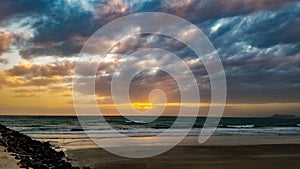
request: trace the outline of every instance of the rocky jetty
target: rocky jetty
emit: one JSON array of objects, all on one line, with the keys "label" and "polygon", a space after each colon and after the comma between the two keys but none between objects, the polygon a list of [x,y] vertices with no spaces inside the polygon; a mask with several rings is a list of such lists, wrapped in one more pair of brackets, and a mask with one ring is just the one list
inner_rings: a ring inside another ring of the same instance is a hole
[{"label": "rocky jetty", "polygon": [[73,167],[70,162],[66,161],[66,157],[63,151],[58,152],[54,150],[52,146],[47,142],[42,142],[34,140],[30,137],[23,134],[17,131],[12,130],[0,124],[0,132],[2,137],[0,140],[0,145],[6,147],[6,151],[11,152],[15,158],[15,159],[19,160],[19,166],[22,168],[45,169],[80,169],[77,167]]}]

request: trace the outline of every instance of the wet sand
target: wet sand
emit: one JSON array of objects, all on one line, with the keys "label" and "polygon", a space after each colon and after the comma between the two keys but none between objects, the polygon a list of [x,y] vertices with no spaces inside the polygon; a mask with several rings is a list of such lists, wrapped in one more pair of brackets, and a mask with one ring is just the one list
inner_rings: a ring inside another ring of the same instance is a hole
[{"label": "wet sand", "polygon": [[300,144],[281,144],[279,145],[255,145],[233,146],[178,146],[163,154],[149,158],[139,159],[134,159],[117,156],[110,153],[100,148],[79,149],[75,150],[68,150],[67,153],[72,160],[73,158],[73,164],[80,167],[87,166],[91,167],[93,169],[295,169],[300,167]]},{"label": "wet sand", "polygon": [[[295,169],[300,167],[300,136],[212,136],[205,144],[197,144],[198,137],[186,137],[179,145],[164,153],[154,157],[137,159],[121,157],[110,153],[99,147],[86,136],[82,135],[33,135],[34,138],[43,141],[49,141],[55,145],[60,146],[59,149],[64,150],[73,165],[80,168],[89,167],[93,169],[255,169]],[[4,147],[0,147],[0,169],[12,169],[19,168],[15,159],[8,153],[4,151]],[[153,150],[153,145],[143,147],[147,150]],[[155,147],[164,145],[158,139]],[[124,150],[124,147],[114,147],[119,150]],[[145,140],[142,136],[140,139]]]},{"label": "wet sand", "polygon": [[[96,169],[171,169],[293,169],[300,168],[300,136],[296,135],[290,136],[212,136],[208,141],[203,144],[198,144],[198,137],[186,137],[180,144],[169,151],[160,155],[149,158],[136,159],[121,157],[110,153],[105,150],[100,148],[89,138],[83,135],[64,135],[60,136],[56,135],[51,136],[49,135],[45,136],[41,135],[32,135],[32,137],[45,141],[49,141],[56,145],[59,145],[61,149],[65,151],[69,158],[73,160],[72,165],[82,167],[87,166]],[[164,145],[168,142],[163,142],[159,139],[154,142],[155,147]],[[101,138],[101,140],[107,140],[106,142],[114,143],[112,138]],[[153,146],[145,144],[145,148],[153,152]],[[123,151],[124,147],[114,147],[118,150]],[[138,137],[143,141],[148,139],[145,137]],[[123,138],[114,138],[119,140]]]}]

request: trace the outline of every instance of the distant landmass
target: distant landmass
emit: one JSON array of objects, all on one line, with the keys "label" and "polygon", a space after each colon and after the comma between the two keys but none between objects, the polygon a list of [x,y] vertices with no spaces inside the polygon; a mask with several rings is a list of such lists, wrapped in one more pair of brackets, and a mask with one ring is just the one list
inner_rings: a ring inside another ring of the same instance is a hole
[{"label": "distant landmass", "polygon": [[297,116],[293,115],[277,114],[274,115],[270,117],[273,118],[282,118],[280,119],[285,118],[297,118]]}]

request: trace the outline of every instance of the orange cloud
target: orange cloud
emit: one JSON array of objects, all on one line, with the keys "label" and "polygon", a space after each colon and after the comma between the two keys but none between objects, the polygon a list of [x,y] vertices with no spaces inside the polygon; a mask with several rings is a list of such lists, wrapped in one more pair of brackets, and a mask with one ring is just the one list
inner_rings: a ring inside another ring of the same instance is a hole
[{"label": "orange cloud", "polygon": [[16,65],[10,69],[2,71],[0,73],[1,76],[0,81],[2,85],[10,87],[31,86],[47,86],[47,85],[63,83],[71,82],[71,76],[73,72],[73,68],[74,66],[73,62],[69,62],[69,61],[53,63],[46,64],[42,64],[40,65],[26,61],[20,63]]},{"label": "orange cloud", "polygon": [[[9,49],[10,44],[13,42],[13,39],[10,33],[0,28],[0,56]],[[3,58],[0,58],[0,63],[7,63],[7,60]]]},{"label": "orange cloud", "polygon": [[99,19],[99,22],[101,17],[101,22],[103,22],[103,20],[107,21],[111,21],[124,15],[128,13],[129,9],[130,9],[129,4],[128,4],[122,0],[111,0],[106,3],[100,3],[97,7],[97,8],[94,13],[94,15],[95,19]]},{"label": "orange cloud", "polygon": [[22,62],[10,69],[6,71],[7,75],[12,76],[19,76],[36,77],[40,76],[43,77],[62,76],[66,76],[71,74],[73,72],[73,68],[74,66],[73,62],[67,62],[69,61],[53,63],[40,65],[28,62],[29,61],[24,61],[26,62]]}]

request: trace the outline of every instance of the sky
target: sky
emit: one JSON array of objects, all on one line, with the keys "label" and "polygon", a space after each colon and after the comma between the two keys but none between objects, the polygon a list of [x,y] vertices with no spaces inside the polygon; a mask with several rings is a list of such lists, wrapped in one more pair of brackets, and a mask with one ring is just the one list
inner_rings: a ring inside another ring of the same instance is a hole
[{"label": "sky", "polygon": [[[198,27],[208,38],[218,53],[224,68],[227,84],[227,101],[224,116],[251,116],[258,117],[276,114],[291,114],[300,115],[300,2],[296,0],[196,0],[130,0],[38,0],[0,0],[0,115],[75,115],[72,97],[72,78],[76,61],[83,46],[92,34],[108,23],[123,16],[140,12],[159,12],[171,14],[185,19]],[[166,93],[168,104],[163,115],[177,115],[180,98],[176,81],[168,74],[156,68],[140,71],[131,83],[129,92],[132,103],[127,103],[115,105],[111,97],[110,84],[114,72],[121,63],[127,62],[136,68],[144,64],[154,65],[171,62],[169,57],[163,56],[153,56],[153,62],[137,62],[134,57],[127,57],[135,51],[150,48],[159,48],[173,52],[189,67],[196,78],[201,97],[201,103],[186,103],[185,106],[200,106],[199,115],[204,115],[210,105],[211,94],[210,83],[207,72],[200,59],[183,43],[167,36],[152,34],[135,35],[126,39],[114,45],[99,67],[95,81],[95,96],[100,109],[107,115],[118,115],[116,108],[127,109],[132,106],[139,110],[143,111],[159,105],[150,104],[148,97],[149,92],[154,89],[159,89]],[[96,61],[85,61],[80,67],[83,71],[89,67],[100,63]],[[89,107],[92,103],[87,100],[81,107]],[[187,37],[192,37],[192,32],[186,31]],[[103,44],[112,42],[108,39],[103,39]],[[83,89],[81,94],[92,95]],[[83,73],[82,76],[91,76]]]}]

